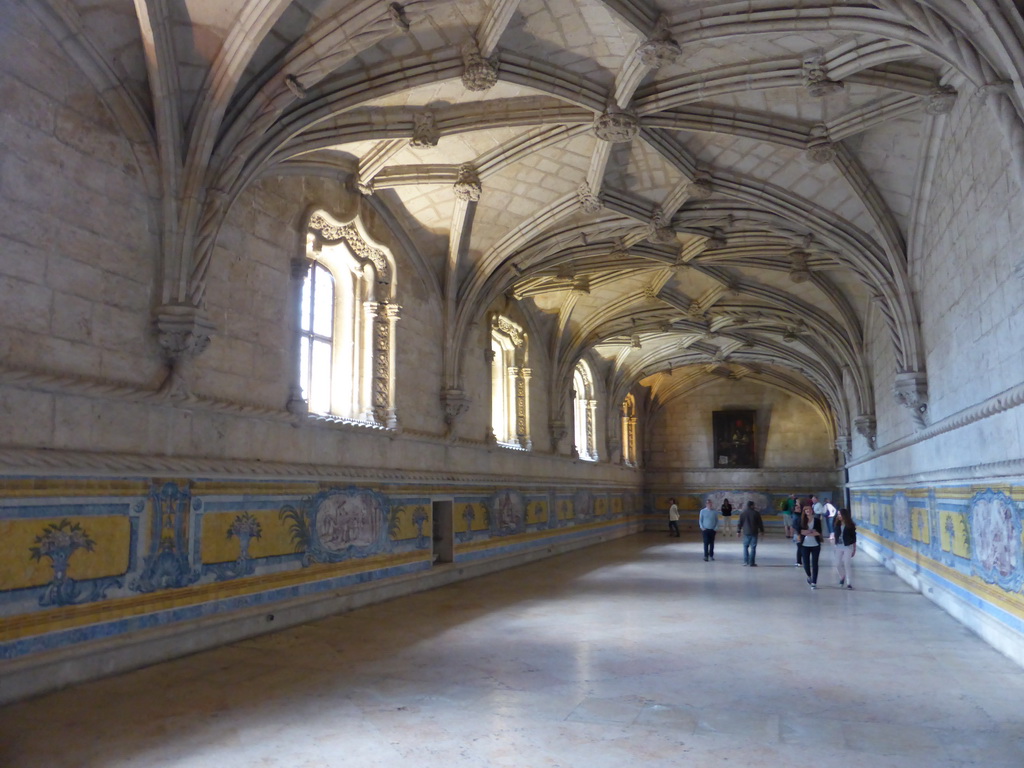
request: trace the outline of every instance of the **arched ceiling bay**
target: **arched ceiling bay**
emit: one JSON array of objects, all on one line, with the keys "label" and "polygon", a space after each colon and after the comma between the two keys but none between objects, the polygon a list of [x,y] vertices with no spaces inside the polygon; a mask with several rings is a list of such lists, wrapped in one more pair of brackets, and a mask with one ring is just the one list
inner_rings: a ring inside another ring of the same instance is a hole
[{"label": "arched ceiling bay", "polygon": [[[1023,146],[1019,85],[1020,16],[1003,0],[808,2],[676,0],[420,0],[413,2],[259,0],[207,3],[185,0],[46,0],[47,13],[74,31],[123,124],[149,123],[163,178],[165,302],[201,308],[216,234],[233,200],[254,179],[291,170],[340,176],[412,232],[435,234],[422,257],[436,266],[446,334],[444,391],[459,394],[467,330],[502,296],[513,295],[532,310],[555,318],[543,346],[551,358],[553,419],[581,354],[605,363],[609,398],[619,401],[640,382],[659,404],[721,378],[749,378],[805,397],[823,412],[843,441],[856,429],[872,439],[875,396],[864,351],[869,315],[877,312],[893,346],[898,396],[922,419],[928,396],[917,310],[908,282],[907,254],[933,134],[959,98],[989,97],[1011,146]],[[137,16],[136,40],[124,19]]]}]

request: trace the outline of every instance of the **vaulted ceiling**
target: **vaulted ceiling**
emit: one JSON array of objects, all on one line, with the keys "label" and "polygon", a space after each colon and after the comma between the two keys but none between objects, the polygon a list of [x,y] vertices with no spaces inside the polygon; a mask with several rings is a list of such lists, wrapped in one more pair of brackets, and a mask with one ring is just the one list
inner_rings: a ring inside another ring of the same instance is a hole
[{"label": "vaulted ceiling", "polygon": [[609,396],[615,400],[642,381],[659,404],[722,377],[753,380],[807,397],[832,421],[837,437],[872,428],[875,396],[864,347],[872,322],[881,326],[909,405],[926,403],[926,382],[918,316],[908,278],[908,248],[927,196],[921,193],[942,121],[960,99],[991,93],[1006,101],[999,112],[1008,140],[1021,144],[1019,101],[1007,83],[1018,79],[1020,22],[1009,2],[875,0],[868,2],[573,0],[418,0],[406,3],[333,0],[46,0],[37,11],[68,31],[63,43],[87,68],[158,181],[163,213],[164,303],[201,308],[216,235],[232,202],[255,178],[288,172],[327,173],[346,178],[438,265],[435,289],[445,313],[445,389],[459,391],[465,336],[496,299],[510,293],[549,318],[550,337],[541,340],[555,371],[553,390],[567,383],[581,354],[607,361]]}]

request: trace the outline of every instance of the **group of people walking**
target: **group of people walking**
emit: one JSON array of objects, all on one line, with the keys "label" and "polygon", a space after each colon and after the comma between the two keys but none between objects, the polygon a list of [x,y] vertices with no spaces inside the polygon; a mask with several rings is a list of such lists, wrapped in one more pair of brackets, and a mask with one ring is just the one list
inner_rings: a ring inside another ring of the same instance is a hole
[{"label": "group of people walking", "polygon": [[[783,506],[783,518],[787,537],[791,537],[797,547],[796,566],[803,566],[810,589],[817,589],[820,555],[827,529],[828,540],[834,544],[836,569],[840,586],[853,590],[851,561],[856,553],[856,527],[848,509],[835,507],[827,497],[822,503],[815,495],[802,499],[794,493]],[[711,498],[707,498],[705,507],[698,514],[698,525],[701,532],[705,562],[714,561],[715,541],[721,519],[725,521],[723,528],[730,534],[733,507],[727,498],[717,511]],[[765,532],[763,520],[753,501],[748,501],[746,508],[738,516],[736,529],[737,535],[743,537],[743,566],[756,566],[757,538]],[[679,537],[679,512],[676,500],[672,497],[669,508],[669,535]]]},{"label": "group of people walking", "polygon": [[811,589],[817,589],[820,554],[824,538],[823,521],[829,540],[835,546],[835,565],[841,587],[853,590],[851,561],[856,553],[856,526],[848,509],[835,507],[827,497],[822,503],[815,494],[801,500],[794,493],[784,506],[784,518],[787,528],[787,536],[791,536],[796,546],[796,566],[802,566]]},{"label": "group of people walking", "polygon": [[[743,537],[744,566],[756,566],[756,552],[758,536],[765,533],[763,520],[753,501],[749,501],[745,509],[739,514],[736,525],[737,535]],[[705,508],[699,512],[698,523],[702,536],[705,561],[714,561],[715,540],[720,522],[719,513],[714,508],[712,500],[708,498]],[[673,497],[669,502],[669,535],[679,537],[679,512],[676,501]],[[727,532],[732,533],[731,522],[733,507],[726,498],[721,507],[722,519],[727,521],[724,527]]]}]

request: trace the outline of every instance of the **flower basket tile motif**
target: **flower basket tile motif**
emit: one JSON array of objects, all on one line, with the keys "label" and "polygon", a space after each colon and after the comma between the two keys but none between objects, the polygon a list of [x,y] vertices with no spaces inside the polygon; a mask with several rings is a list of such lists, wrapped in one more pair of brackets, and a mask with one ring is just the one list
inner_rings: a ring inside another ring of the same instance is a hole
[{"label": "flower basket tile motif", "polygon": [[78,550],[94,551],[96,543],[80,523],[64,518],[58,522],[49,524],[35,537],[34,545],[28,549],[31,559],[38,561],[49,559],[54,576],[39,598],[39,605],[45,607],[70,605],[104,599],[106,590],[113,586],[121,587],[121,579],[107,578],[95,580],[86,587],[69,576],[70,559]]},{"label": "flower basket tile motif", "polygon": [[996,584],[1008,591],[1019,592],[1024,584],[1024,563],[1022,559],[1022,530],[1021,513],[1016,503],[1006,493],[989,490],[974,495],[969,508],[971,552],[975,573],[987,582]]}]

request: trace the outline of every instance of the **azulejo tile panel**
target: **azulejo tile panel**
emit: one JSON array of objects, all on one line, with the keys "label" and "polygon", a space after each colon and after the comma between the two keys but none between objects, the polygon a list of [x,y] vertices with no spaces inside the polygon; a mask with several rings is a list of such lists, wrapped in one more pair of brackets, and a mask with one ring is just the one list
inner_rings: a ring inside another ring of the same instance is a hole
[{"label": "azulejo tile panel", "polygon": [[631,489],[596,493],[588,489],[529,490],[493,488],[453,495],[450,488],[381,489],[333,486],[328,483],[171,478],[119,479],[0,478],[10,492],[0,502],[0,660],[257,606],[431,568],[434,540],[433,499],[453,499],[455,560],[483,558],[550,546],[553,538],[573,539],[597,528],[620,526],[640,509],[639,496]]},{"label": "azulejo tile panel", "polygon": [[1024,610],[1024,599],[1021,595],[1024,582],[1024,486],[987,487],[959,486],[928,489],[902,489],[855,491],[851,494],[852,511],[859,526],[877,535],[880,540],[890,542],[915,553],[926,568],[928,560],[955,571],[980,585],[991,585],[1019,601]]}]

